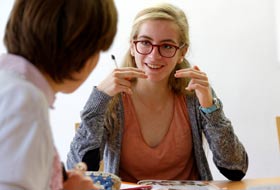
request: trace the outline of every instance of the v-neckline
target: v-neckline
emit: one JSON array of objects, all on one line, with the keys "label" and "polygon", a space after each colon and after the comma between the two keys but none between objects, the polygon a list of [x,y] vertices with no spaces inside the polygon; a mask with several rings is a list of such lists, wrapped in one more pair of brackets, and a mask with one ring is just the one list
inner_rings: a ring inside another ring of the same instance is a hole
[{"label": "v-neckline", "polygon": [[161,139],[155,146],[151,146],[145,139],[143,134],[142,131],[140,123],[138,116],[136,112],[136,109],[133,101],[131,96],[128,96],[128,102],[129,100],[132,108],[132,111],[136,121],[136,125],[138,134],[139,134],[141,139],[145,145],[151,149],[154,149],[162,145],[170,133],[170,132],[174,118],[175,108],[175,104],[176,99],[174,94],[173,96],[172,115],[170,122],[169,120],[169,125],[167,130],[166,131],[166,132]]}]

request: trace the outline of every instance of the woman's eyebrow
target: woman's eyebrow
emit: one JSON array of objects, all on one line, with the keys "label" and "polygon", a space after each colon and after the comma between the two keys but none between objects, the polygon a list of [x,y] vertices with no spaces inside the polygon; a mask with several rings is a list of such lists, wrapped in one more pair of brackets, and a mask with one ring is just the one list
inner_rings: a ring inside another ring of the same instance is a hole
[{"label": "woman's eyebrow", "polygon": [[[160,43],[167,43],[178,44],[172,39],[163,39],[165,40],[161,40]],[[142,35],[137,38],[141,40],[143,39],[152,41],[154,40],[150,37],[145,35]]]}]

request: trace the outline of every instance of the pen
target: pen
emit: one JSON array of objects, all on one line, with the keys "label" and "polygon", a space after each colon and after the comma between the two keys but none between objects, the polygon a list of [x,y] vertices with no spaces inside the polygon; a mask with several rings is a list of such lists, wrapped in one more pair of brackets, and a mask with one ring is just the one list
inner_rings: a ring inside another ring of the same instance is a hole
[{"label": "pen", "polygon": [[115,67],[118,68],[118,66],[114,55],[112,53],[111,57],[115,64]]}]

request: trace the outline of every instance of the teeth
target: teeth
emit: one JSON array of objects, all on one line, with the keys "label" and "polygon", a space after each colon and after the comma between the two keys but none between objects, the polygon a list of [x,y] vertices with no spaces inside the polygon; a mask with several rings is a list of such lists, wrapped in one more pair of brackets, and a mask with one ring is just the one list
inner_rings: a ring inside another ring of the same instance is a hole
[{"label": "teeth", "polygon": [[153,69],[157,69],[162,67],[159,65],[147,64],[148,66],[149,67]]}]

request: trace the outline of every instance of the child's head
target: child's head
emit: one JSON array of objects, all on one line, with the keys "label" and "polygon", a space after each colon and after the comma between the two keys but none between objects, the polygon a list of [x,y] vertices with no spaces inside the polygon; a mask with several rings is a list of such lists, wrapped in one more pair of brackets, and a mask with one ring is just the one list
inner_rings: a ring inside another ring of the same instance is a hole
[{"label": "child's head", "polygon": [[6,27],[4,40],[8,53],[19,55],[24,57],[39,69],[43,73],[47,74],[51,79],[57,83],[61,83],[66,79],[73,79],[72,73],[79,72],[85,65],[87,60],[95,54],[99,54],[100,51],[109,49],[113,41],[117,28],[117,12],[113,0],[23,0],[15,0],[15,4],[13,8]]}]

